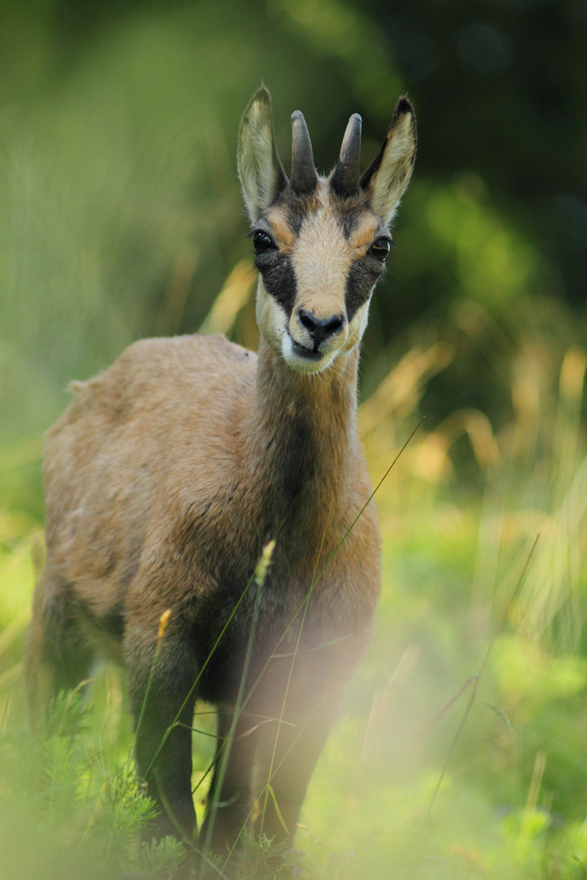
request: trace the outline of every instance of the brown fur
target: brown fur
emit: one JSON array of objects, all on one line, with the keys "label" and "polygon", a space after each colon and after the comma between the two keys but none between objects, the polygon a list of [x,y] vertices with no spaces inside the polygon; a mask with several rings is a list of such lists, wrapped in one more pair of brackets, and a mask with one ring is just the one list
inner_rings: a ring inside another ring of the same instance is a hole
[{"label": "brown fur", "polygon": [[[259,282],[260,349],[257,356],[220,337],[187,336],[136,342],[102,375],[75,386],[75,399],[48,435],[45,469],[47,508],[47,566],[37,588],[26,656],[26,674],[33,714],[62,686],[74,686],[86,675],[95,653],[108,654],[126,666],[135,725],[141,716],[136,747],[138,767],[161,810],[157,833],[176,832],[192,843],[196,826],[190,787],[192,718],[195,698],[207,699],[219,708],[219,749],[231,730],[233,741],[224,777],[217,764],[211,791],[223,805],[209,814],[201,840],[224,855],[250,821],[271,838],[285,836],[271,798],[258,816],[270,781],[289,835],[293,836],[307,784],[334,717],[342,688],[356,667],[369,639],[380,582],[380,538],[365,461],[356,431],[356,394],[359,342],[365,318],[319,374],[311,375],[287,362],[272,342],[271,325],[277,307]],[[381,224],[357,197],[355,210],[364,212],[349,243],[339,231],[323,178],[318,192],[308,198],[315,210],[296,237],[286,219],[287,196],[267,213],[266,222],[298,263],[299,303],[328,315],[341,307],[345,262],[362,256]],[[264,546],[275,537],[276,547],[260,601],[260,614],[244,689],[244,712],[233,719],[250,638],[256,589],[249,589],[215,650],[217,640],[251,580]],[[168,608],[172,614],[154,665],[159,620]],[[266,123],[266,111],[256,105],[250,124]],[[267,159],[265,173],[279,183],[281,171]],[[266,192],[261,187],[247,198],[250,205],[261,204]],[[255,141],[275,152],[266,130]],[[328,276],[328,260],[340,263]],[[316,290],[316,272],[325,282]]]}]

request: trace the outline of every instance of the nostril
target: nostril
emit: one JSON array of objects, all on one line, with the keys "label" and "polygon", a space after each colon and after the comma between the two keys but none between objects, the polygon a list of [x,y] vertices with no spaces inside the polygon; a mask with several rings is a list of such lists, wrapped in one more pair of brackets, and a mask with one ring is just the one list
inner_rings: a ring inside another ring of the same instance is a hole
[{"label": "nostril", "polygon": [[343,319],[341,315],[335,315],[323,322],[322,321],[323,330],[325,335],[332,335],[339,332],[343,326]]},{"label": "nostril", "polygon": [[301,323],[311,334],[315,333],[321,323],[316,319],[308,312],[300,308],[298,312],[298,316]]}]

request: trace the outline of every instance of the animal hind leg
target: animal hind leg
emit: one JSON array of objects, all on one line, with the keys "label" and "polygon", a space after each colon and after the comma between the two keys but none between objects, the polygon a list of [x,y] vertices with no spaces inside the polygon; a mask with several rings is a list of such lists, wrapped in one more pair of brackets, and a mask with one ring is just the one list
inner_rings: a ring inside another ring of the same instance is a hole
[{"label": "animal hind leg", "polygon": [[72,606],[68,585],[52,572],[49,565],[36,586],[33,603],[33,613],[25,650],[24,674],[31,720],[35,727],[44,717],[51,702],[61,690],[76,688],[87,676],[94,658],[94,653],[80,631]]}]

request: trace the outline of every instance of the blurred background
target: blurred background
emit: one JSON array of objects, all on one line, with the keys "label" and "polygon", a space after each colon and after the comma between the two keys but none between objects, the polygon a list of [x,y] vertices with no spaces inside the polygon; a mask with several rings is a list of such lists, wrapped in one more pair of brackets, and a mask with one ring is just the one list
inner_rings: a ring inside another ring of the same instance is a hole
[{"label": "blurred background", "polygon": [[[421,876],[584,877],[587,863],[586,632],[587,475],[583,388],[587,357],[587,2],[583,0],[420,0],[411,4],[382,0],[5,0],[0,11],[0,708],[19,717],[20,657],[34,578],[43,558],[42,435],[67,404],[67,382],[96,374],[136,338],[197,331],[223,332],[250,348],[256,345],[251,247],[236,174],[236,140],[241,113],[262,80],[272,90],[277,148],[289,168],[291,111],[301,108],[309,124],[318,169],[333,167],[349,114],[363,115],[363,165],[377,152],[400,94],[408,93],[416,109],[420,140],[415,174],[397,217],[387,276],[375,294],[363,351],[361,430],[376,483],[423,415],[424,423],[377,494],[385,541],[383,594],[376,640],[349,699],[348,713],[320,768],[308,808],[315,832],[350,850],[363,848],[362,860],[331,863],[331,876],[383,877],[401,858],[421,858]],[[461,703],[435,722],[422,751],[414,748],[440,710],[480,668],[490,646],[481,695],[460,740],[436,838],[405,829],[425,814],[457,727]],[[523,581],[521,573],[537,533],[541,536]],[[117,685],[105,684],[112,708]],[[380,820],[393,815],[394,835]],[[360,797],[378,805],[375,816]]]}]

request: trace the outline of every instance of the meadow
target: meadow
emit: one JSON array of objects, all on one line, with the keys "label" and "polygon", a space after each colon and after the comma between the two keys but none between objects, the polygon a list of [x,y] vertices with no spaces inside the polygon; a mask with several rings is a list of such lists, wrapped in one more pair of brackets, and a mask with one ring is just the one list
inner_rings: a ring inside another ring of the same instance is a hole
[{"label": "meadow", "polygon": [[[587,324],[568,280],[572,258],[581,284],[587,209],[574,195],[535,197],[539,168],[563,171],[549,150],[501,153],[503,130],[480,144],[483,120],[451,116],[429,81],[417,78],[381,36],[383,26],[351,2],[192,3],[125,5],[125,16],[107,4],[90,37],[48,24],[53,0],[0,12],[0,276],[0,880],[102,880],[169,876],[181,853],[175,840],[141,847],[138,834],[153,812],[133,772],[133,739],[123,677],[113,666],[96,668],[86,701],[80,692],[62,695],[43,736],[35,741],[28,730],[22,681],[22,654],[34,585],[44,561],[41,465],[44,432],[67,404],[67,382],[96,374],[135,338],[186,332],[222,333],[251,348],[256,346],[253,273],[234,161],[239,116],[263,77],[274,93],[276,138],[284,161],[290,149],[289,114],[298,104],[306,114],[320,168],[332,166],[349,113],[359,108],[364,117],[363,165],[375,154],[397,96],[409,87],[421,122],[421,156],[400,213],[387,281],[377,289],[363,351],[360,422],[383,532],[383,583],[373,642],[358,672],[311,783],[294,849],[285,855],[290,875],[338,880],[402,880],[455,878],[577,880],[587,877],[587,447],[585,391]],[[508,81],[467,69],[472,92],[486,94],[487,126],[495,125],[490,92],[510,106],[511,141],[544,127],[541,112],[522,114],[506,103]],[[195,718],[193,789],[201,817],[215,742],[214,717],[204,704]],[[542,210],[564,231],[565,253],[529,221]],[[263,849],[249,841],[246,877],[268,878]],[[560,125],[568,168],[585,155]],[[576,185],[570,178],[548,183],[551,194]],[[514,195],[514,175],[526,182],[527,201]],[[208,875],[224,876],[220,863]]]}]

